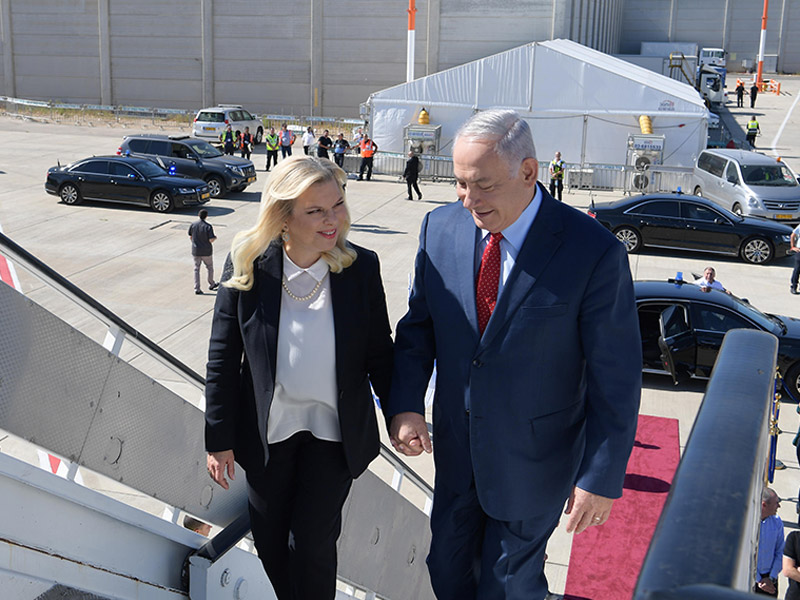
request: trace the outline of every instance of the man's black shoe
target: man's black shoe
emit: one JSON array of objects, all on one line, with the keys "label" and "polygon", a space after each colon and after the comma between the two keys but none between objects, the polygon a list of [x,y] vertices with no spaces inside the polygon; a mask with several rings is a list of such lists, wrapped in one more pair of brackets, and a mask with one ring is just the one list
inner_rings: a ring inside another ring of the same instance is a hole
[{"label": "man's black shoe", "polygon": [[790,290],[791,294],[795,295],[800,294],[797,289],[796,287],[791,287]]},{"label": "man's black shoe", "polygon": [[195,294],[198,295],[203,295],[203,292],[200,290],[195,290]]},{"label": "man's black shoe", "polygon": [[218,289],[219,285],[219,283],[212,284],[214,285],[209,286],[209,290],[211,290],[213,291]]}]

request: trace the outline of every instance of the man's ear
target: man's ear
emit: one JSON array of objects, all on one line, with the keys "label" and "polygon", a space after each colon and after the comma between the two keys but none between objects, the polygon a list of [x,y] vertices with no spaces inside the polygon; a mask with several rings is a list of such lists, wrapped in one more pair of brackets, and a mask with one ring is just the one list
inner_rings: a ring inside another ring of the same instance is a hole
[{"label": "man's ear", "polygon": [[523,160],[520,169],[524,180],[529,187],[535,186],[538,179],[539,167],[539,162],[534,158],[530,157]]}]

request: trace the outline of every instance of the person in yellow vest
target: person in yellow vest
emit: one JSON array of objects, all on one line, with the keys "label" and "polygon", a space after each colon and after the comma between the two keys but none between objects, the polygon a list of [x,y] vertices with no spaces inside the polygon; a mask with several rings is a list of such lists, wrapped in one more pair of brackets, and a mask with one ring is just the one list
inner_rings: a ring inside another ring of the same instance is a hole
[{"label": "person in yellow vest", "polygon": [[266,152],[267,156],[266,161],[266,171],[270,171],[270,165],[277,166],[278,151],[280,144],[280,139],[277,133],[275,132],[274,127],[271,127],[268,134],[265,137]]},{"label": "person in yellow vest", "polygon": [[236,143],[236,136],[232,130],[231,125],[227,125],[226,129],[220,136],[220,141],[224,148],[224,154],[233,156],[234,152]]},{"label": "person in yellow vest", "polygon": [[550,163],[549,167],[550,179],[550,185],[549,187],[550,195],[555,198],[557,193],[557,200],[562,201],[564,173],[564,161],[562,160],[560,151],[556,151],[554,159]]},{"label": "person in yellow vest", "polygon": [[359,145],[362,158],[359,173],[358,180],[363,180],[364,171],[367,170],[366,180],[371,180],[373,165],[373,157],[378,148],[377,144],[372,141],[366,133],[364,135]]},{"label": "person in yellow vest", "polygon": [[752,115],[750,120],[747,124],[747,129],[746,138],[750,145],[755,149],[755,142],[756,136],[760,134],[760,127],[755,115]]}]

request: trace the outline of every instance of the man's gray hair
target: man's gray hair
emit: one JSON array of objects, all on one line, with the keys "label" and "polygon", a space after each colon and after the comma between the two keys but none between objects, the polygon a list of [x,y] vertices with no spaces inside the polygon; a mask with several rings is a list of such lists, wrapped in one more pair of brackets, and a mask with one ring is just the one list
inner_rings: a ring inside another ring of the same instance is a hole
[{"label": "man's gray hair", "polygon": [[772,498],[777,497],[777,493],[772,489],[768,487],[764,487],[762,491],[762,495],[761,496],[762,502],[769,502]]},{"label": "man's gray hair", "polygon": [[492,109],[476,113],[458,129],[455,138],[455,142],[462,138],[466,138],[484,141],[493,144],[495,152],[514,170],[527,158],[536,158],[532,135],[529,124],[515,111],[503,109]]}]

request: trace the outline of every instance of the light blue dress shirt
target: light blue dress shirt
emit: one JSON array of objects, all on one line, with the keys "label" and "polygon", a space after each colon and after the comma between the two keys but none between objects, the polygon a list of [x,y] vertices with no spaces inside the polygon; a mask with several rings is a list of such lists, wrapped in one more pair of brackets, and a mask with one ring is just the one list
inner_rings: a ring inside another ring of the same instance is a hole
[{"label": "light blue dress shirt", "polygon": [[757,557],[757,565],[756,581],[760,581],[760,575],[768,573],[771,578],[776,578],[782,569],[782,559],[785,541],[784,538],[784,526],[781,519],[776,515],[772,515],[761,521]]},{"label": "light blue dress shirt", "polygon": [[[541,205],[541,192],[537,184],[535,195],[514,223],[502,231],[503,237],[500,243],[501,261],[502,268],[498,289],[498,298],[499,298],[510,273],[515,264],[518,255]],[[476,245],[475,266],[476,276],[479,270],[483,253],[489,239],[490,232],[480,228],[481,236]]]}]

